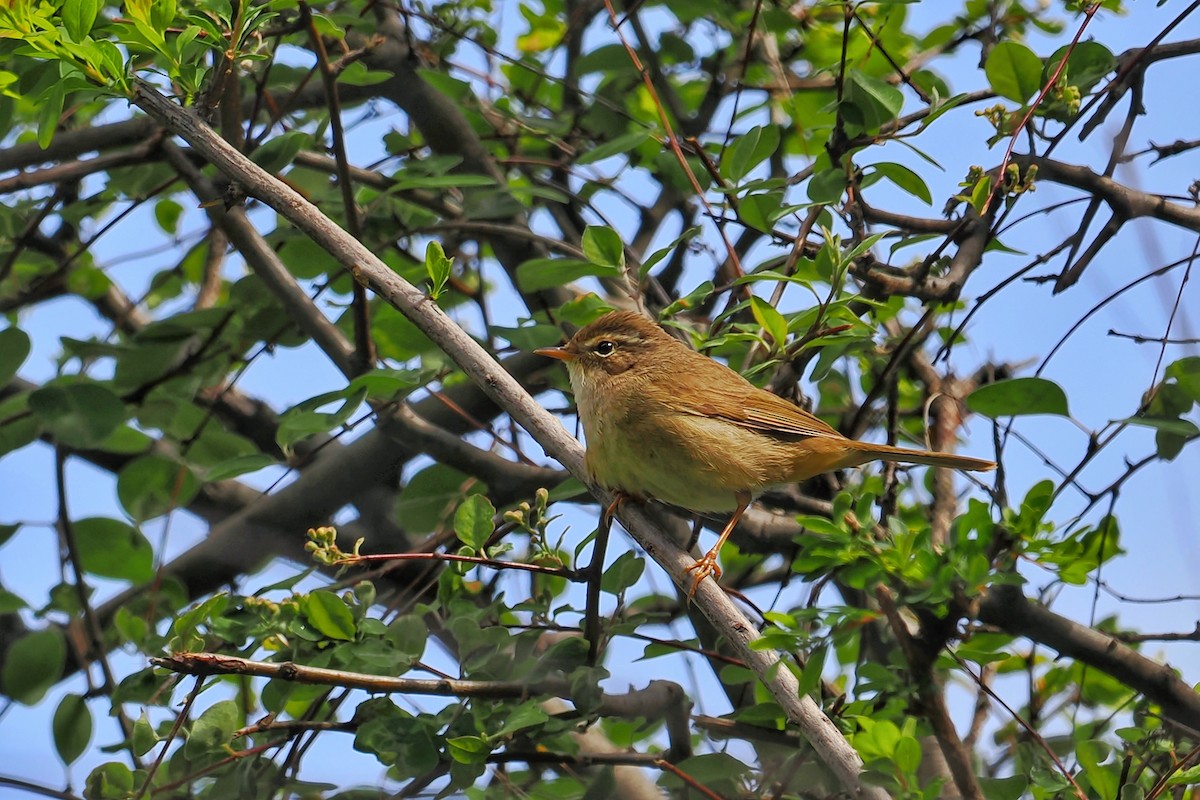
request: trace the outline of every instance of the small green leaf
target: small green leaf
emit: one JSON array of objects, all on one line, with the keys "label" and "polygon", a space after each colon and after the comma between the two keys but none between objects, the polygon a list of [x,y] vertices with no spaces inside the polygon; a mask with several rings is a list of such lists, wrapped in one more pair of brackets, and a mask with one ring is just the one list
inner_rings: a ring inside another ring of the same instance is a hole
[{"label": "small green leaf", "polygon": [[992,193],[992,178],[990,174],[985,174],[979,178],[972,188],[968,197],[968,201],[973,209],[978,213],[982,215]]},{"label": "small green leaf", "polygon": [[81,382],[72,384],[48,386],[34,391],[29,397],[29,408],[56,440],[69,447],[90,448],[99,445],[126,419],[125,404],[109,389],[96,383]]},{"label": "small green leaf", "polygon": [[64,3],[62,7],[62,17],[65,29],[73,41],[77,43],[82,43],[87,34],[91,31],[101,6],[101,0],[72,0],[72,2]]},{"label": "small green leaf", "polygon": [[507,735],[521,730],[540,725],[549,720],[549,715],[541,708],[540,701],[535,699],[526,702],[508,712],[505,716],[502,724],[494,735],[498,736]]},{"label": "small green leaf", "polygon": [[132,796],[134,785],[134,776],[129,767],[120,762],[107,762],[97,767],[90,772],[85,783],[84,796],[90,800],[116,800]]},{"label": "small green leaf", "polygon": [[462,736],[445,739],[450,757],[459,763],[470,764],[481,764],[486,763],[487,756],[491,753],[492,747],[487,740],[479,736]]},{"label": "small green leaf", "polygon": [[303,605],[304,616],[312,627],[328,638],[348,641],[354,639],[356,631],[353,614],[342,599],[334,593],[324,590],[317,590],[310,593],[305,599]]},{"label": "small green leaf", "polygon": [[1200,356],[1193,356],[1180,359],[1167,366],[1165,373],[1166,378],[1173,378],[1184,392],[1195,402],[1200,402]]},{"label": "small green leaf", "polygon": [[1187,437],[1193,436],[1200,433],[1200,428],[1190,421],[1185,419],[1159,418],[1142,416],[1126,418],[1119,421],[1127,424],[1151,428],[1161,432]]},{"label": "small green leaf", "polygon": [[778,148],[780,140],[779,127],[772,125],[755,127],[734,139],[721,160],[720,169],[721,175],[727,180],[735,184],[739,182],[759,164],[771,156]]},{"label": "small green leaf", "polygon": [[807,192],[809,199],[814,203],[835,203],[840,199],[847,186],[847,178],[844,170],[836,167],[832,167],[815,173],[808,183]]},{"label": "small green leaf", "polygon": [[393,78],[393,73],[389,71],[368,69],[362,61],[355,61],[350,64],[338,74],[337,79],[338,83],[355,86],[366,86],[378,84]]},{"label": "small green leaf", "polygon": [[131,744],[136,754],[141,756],[148,752],[161,740],[150,721],[144,708],[141,715],[134,723]]},{"label": "small green leaf", "polygon": [[1049,414],[1069,416],[1067,397],[1061,388],[1053,382],[1042,378],[1026,377],[999,381],[979,388],[966,398],[967,407],[975,412],[991,418],[1040,414]]},{"label": "small green leaf", "polygon": [[3,693],[15,701],[28,705],[35,705],[62,676],[66,661],[66,643],[63,635],[56,626],[24,635],[9,647],[3,666]]},{"label": "small green leaf", "polygon": [[250,158],[265,171],[275,175],[291,164],[297,154],[311,142],[312,138],[310,134],[300,131],[289,131],[273,137],[269,139],[253,151]]},{"label": "small green leaf", "polygon": [[616,595],[634,585],[644,572],[645,562],[631,551],[626,551],[619,556],[617,560],[605,570],[601,580],[601,587],[603,591]]},{"label": "small green leaf", "polygon": [[481,553],[494,530],[493,520],[497,511],[487,497],[480,493],[469,497],[459,506],[455,513],[454,526],[456,535],[464,544]]},{"label": "small green leaf", "polygon": [[755,319],[771,338],[775,349],[780,351],[786,346],[788,325],[786,320],[778,310],[765,300],[752,295],[750,299],[751,310]]},{"label": "small green leaf", "polygon": [[918,198],[928,205],[932,205],[932,195],[927,185],[920,175],[907,167],[897,163],[881,163],[873,165],[875,173],[887,179],[904,191]]},{"label": "small green leaf", "polygon": [[179,203],[168,198],[158,201],[154,207],[154,214],[156,222],[165,233],[173,235],[178,231],[179,221],[182,215],[183,209]]},{"label": "small green leaf", "polygon": [[199,492],[200,484],[190,469],[185,465],[165,455],[150,454],[135,459],[122,468],[118,476],[117,489],[118,498],[126,512],[134,520],[140,522],[162,515],[189,504]]},{"label": "small green leaf", "polygon": [[1119,759],[1106,766],[1104,762],[1109,761],[1110,749],[1108,744],[1100,740],[1087,740],[1076,743],[1076,755],[1078,762],[1092,789],[1090,796],[1098,797],[1102,800],[1116,800],[1118,793],[1120,763]]},{"label": "small green leaf", "polygon": [[232,700],[218,701],[202,713],[193,724],[184,749],[189,758],[196,758],[220,749],[230,744],[239,719],[238,705]]},{"label": "small green leaf", "polygon": [[845,87],[845,99],[841,107],[843,117],[848,121],[869,131],[875,131],[897,118],[903,105],[903,95],[900,90],[886,81],[857,70],[850,70],[849,77]]},{"label": "small green leaf", "polygon": [[205,473],[204,478],[205,482],[213,482],[230,479],[245,474],[251,473],[278,463],[274,458],[261,453],[237,456],[214,465]]},{"label": "small green leaf", "polygon": [[1086,94],[1106,75],[1114,70],[1117,65],[1115,56],[1106,46],[1094,41],[1080,41],[1073,46],[1065,45],[1053,53],[1047,61],[1044,76],[1045,80],[1052,74],[1063,57],[1070,51],[1070,55],[1065,70],[1065,76],[1068,84],[1079,88],[1081,92]]},{"label": "small green leaf", "polygon": [[450,277],[453,263],[451,259],[447,257],[441,244],[432,240],[427,246],[425,256],[425,265],[430,284],[430,296],[436,300],[441,294]]},{"label": "small green leaf", "polygon": [[[314,434],[328,432],[344,424],[362,403],[366,395],[366,389],[360,389],[353,391],[346,390],[326,393],[310,399],[288,410],[282,417],[276,432],[276,440],[282,449],[287,450],[294,444]],[[345,402],[335,412],[320,412],[315,409],[344,398]]]},{"label": "small green leaf", "polygon": [[67,694],[61,700],[54,714],[52,725],[55,746],[59,756],[68,767],[85,752],[92,737],[93,722],[91,713],[84,699],[79,695]]},{"label": "small green leaf", "polygon": [[636,149],[650,138],[650,131],[640,130],[635,132],[623,135],[581,153],[574,163],[579,166],[592,163]]},{"label": "small green leaf", "polygon": [[624,269],[625,264],[624,248],[619,234],[611,228],[600,226],[587,226],[582,237],[582,249],[586,259],[593,264],[618,270]]},{"label": "small green leaf", "polygon": [[524,262],[518,266],[516,276],[518,285],[523,292],[535,292],[550,288],[564,286],[580,278],[589,277],[618,278],[622,274],[620,269],[580,260],[564,258],[539,258]]},{"label": "small green leaf", "polygon": [[30,353],[31,343],[27,334],[19,328],[9,327],[0,332],[0,385],[6,385],[16,373]]},{"label": "small green leaf", "polygon": [[83,569],[90,574],[138,583],[151,580],[154,576],[152,547],[141,532],[122,521],[110,518],[94,517],[75,521],[72,526],[75,542]]},{"label": "small green leaf", "polygon": [[0,589],[0,614],[10,614],[28,608],[28,604],[21,598],[17,595],[5,589]]},{"label": "small green leaf", "polygon": [[37,133],[37,143],[43,150],[49,147],[58,126],[65,102],[65,87],[61,81],[55,83],[37,99],[36,105],[38,126]]},{"label": "small green leaf", "polygon": [[1023,775],[1015,775],[1004,778],[986,778],[982,777],[978,779],[984,795],[989,800],[1017,800],[1024,796],[1029,780]]},{"label": "small green leaf", "polygon": [[908,775],[915,775],[922,759],[922,754],[920,743],[913,736],[904,736],[897,742],[894,754],[894,759],[897,767],[904,773]]},{"label": "small green leaf", "polygon": [[1001,96],[1023,104],[1041,90],[1042,60],[1026,45],[1013,41],[1000,41],[992,50],[985,63],[985,74],[993,90]]}]

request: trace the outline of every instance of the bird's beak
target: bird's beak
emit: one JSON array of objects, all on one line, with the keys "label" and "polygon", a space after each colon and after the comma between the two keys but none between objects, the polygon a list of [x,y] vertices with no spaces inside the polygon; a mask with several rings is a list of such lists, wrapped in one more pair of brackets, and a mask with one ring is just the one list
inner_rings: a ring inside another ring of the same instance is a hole
[{"label": "bird's beak", "polygon": [[566,362],[574,361],[578,356],[564,347],[537,348],[533,352],[539,355],[552,358]]}]

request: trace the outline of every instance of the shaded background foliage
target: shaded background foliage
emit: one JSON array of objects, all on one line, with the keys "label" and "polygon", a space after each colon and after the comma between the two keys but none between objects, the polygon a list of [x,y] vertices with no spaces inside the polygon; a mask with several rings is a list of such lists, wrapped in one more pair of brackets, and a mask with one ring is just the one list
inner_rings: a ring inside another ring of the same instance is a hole
[{"label": "shaded background foliage", "polygon": [[[1182,84],[1200,43],[1183,37],[1197,5],[812,3],[644,2],[357,4],[14,0],[0,8],[1,213],[0,470],[11,509],[0,528],[0,651],[6,748],[76,765],[61,781],[15,763],[0,786],[101,797],[168,796],[825,796],[848,787],[824,751],[807,746],[776,683],[731,646],[738,632],[687,604],[621,533],[594,535],[598,506],[512,417],[515,408],[463,371],[459,351],[382,288],[378,274],[328,247],[249,166],[216,169],[206,130],[319,208],[474,336],[525,387],[572,425],[564,375],[531,353],[611,306],[643,306],[689,342],[854,435],[997,456],[1003,468],[986,483],[920,469],[850,472],[767,494],[737,530],[722,565],[769,653],[822,707],[861,759],[866,783],[896,797],[1143,797],[1191,790],[1200,713],[1190,652],[1182,675],[1165,666],[1160,641],[1194,641],[1190,578],[1200,361],[1194,353],[1195,137],[1179,128]],[[1131,589],[1110,579],[1126,562],[1159,576]],[[1124,623],[1134,599],[1153,599],[1157,615]],[[688,544],[686,516],[662,516],[664,531]]]}]

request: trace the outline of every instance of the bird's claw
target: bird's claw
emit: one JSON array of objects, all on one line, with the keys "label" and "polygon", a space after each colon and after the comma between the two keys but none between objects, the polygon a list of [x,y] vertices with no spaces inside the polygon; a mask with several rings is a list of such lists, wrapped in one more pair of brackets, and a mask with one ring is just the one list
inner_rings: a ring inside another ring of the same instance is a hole
[{"label": "bird's claw", "polygon": [[688,601],[691,602],[702,581],[711,574],[715,581],[719,581],[722,571],[717,562],[718,553],[714,550],[709,552],[702,558],[686,569],[687,572],[694,572],[692,585],[688,593]]}]

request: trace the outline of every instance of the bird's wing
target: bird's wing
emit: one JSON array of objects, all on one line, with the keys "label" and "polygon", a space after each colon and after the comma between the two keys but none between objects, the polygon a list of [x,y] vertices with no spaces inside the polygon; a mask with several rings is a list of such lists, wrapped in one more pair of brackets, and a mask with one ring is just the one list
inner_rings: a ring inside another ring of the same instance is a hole
[{"label": "bird's wing", "polygon": [[[844,438],[839,432],[815,416],[783,398],[754,386],[735,372],[713,360],[705,359],[717,371],[701,367],[691,374],[679,377],[681,385],[668,402],[677,411],[697,416],[712,417],[725,420],[743,427],[770,433],[801,436]],[[719,385],[719,389],[705,388]]]}]

